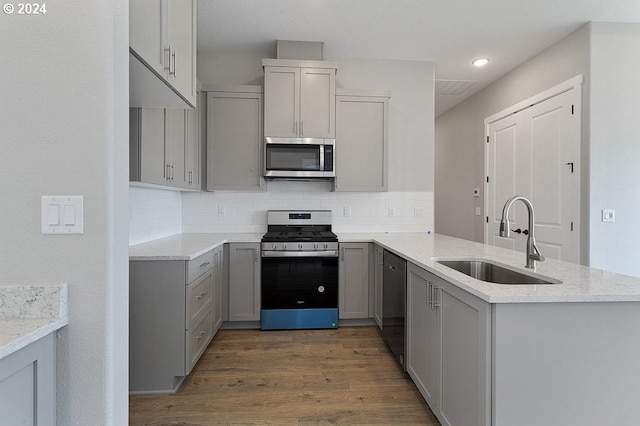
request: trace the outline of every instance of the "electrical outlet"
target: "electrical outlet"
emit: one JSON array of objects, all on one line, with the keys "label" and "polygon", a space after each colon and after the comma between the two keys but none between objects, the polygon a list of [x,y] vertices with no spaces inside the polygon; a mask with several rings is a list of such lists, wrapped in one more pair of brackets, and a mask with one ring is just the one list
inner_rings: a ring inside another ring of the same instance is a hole
[{"label": "electrical outlet", "polygon": [[343,216],[346,217],[351,217],[351,207],[346,207],[346,205],[343,209]]},{"label": "electrical outlet", "polygon": [[477,216],[481,216],[482,212],[481,214],[481,207],[476,207],[475,210],[475,215]]},{"label": "electrical outlet", "polygon": [[424,209],[422,208],[414,208],[414,213],[415,217],[423,217],[424,215]]},{"label": "electrical outlet", "polygon": [[388,212],[388,216],[391,217],[395,217],[397,215],[397,211],[395,207],[389,207]]},{"label": "electrical outlet", "polygon": [[226,210],[224,206],[218,206],[218,215],[219,217],[223,217],[226,216]]}]

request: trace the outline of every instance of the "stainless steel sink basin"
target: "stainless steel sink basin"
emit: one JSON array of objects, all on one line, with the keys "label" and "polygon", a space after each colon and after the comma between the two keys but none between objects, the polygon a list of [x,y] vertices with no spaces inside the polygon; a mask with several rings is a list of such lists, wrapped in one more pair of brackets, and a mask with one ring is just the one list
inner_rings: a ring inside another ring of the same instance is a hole
[{"label": "stainless steel sink basin", "polygon": [[561,284],[561,281],[535,274],[526,274],[510,268],[498,265],[489,261],[476,259],[452,260],[438,259],[437,262],[443,265],[458,271],[471,277],[486,282],[498,284],[519,285],[557,284]]}]

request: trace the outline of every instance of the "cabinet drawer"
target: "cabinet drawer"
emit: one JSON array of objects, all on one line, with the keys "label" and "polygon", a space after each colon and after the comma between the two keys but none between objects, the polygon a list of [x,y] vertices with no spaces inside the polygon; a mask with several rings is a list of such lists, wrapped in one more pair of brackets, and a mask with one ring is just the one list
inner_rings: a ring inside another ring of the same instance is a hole
[{"label": "cabinet drawer", "polygon": [[186,286],[187,309],[186,310],[186,329],[190,329],[198,317],[210,306],[212,301],[213,279],[213,271],[209,271],[209,272]]},{"label": "cabinet drawer", "polygon": [[209,312],[200,319],[194,327],[186,332],[186,374],[189,374],[206,348],[212,337],[212,313],[210,309]]},{"label": "cabinet drawer", "polygon": [[190,283],[194,280],[213,267],[213,250],[212,250],[192,260],[187,262],[187,277],[186,282]]}]

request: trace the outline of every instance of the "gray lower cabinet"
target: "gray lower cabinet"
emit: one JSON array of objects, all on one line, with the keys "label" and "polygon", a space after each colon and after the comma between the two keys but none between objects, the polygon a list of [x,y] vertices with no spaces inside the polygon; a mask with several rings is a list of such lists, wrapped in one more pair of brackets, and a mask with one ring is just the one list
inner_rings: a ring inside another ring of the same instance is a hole
[{"label": "gray lower cabinet", "polygon": [[339,319],[362,319],[370,317],[369,312],[369,243],[340,243],[339,280]]},{"label": "gray lower cabinet", "polygon": [[229,243],[229,250],[228,320],[232,322],[243,321],[260,321],[261,300],[260,271],[261,267],[260,258],[260,243]]},{"label": "gray lower cabinet", "polygon": [[56,345],[55,332],[50,334],[0,360],[0,425],[56,425]]},{"label": "gray lower cabinet", "polygon": [[263,141],[263,101],[262,88],[258,86],[235,86],[227,89],[220,88],[207,94],[207,190],[211,191],[220,189],[243,190],[261,190],[263,183],[263,163],[262,159]]},{"label": "gray lower cabinet", "polygon": [[216,272],[213,250],[190,261],[131,261],[129,269],[130,277],[130,333],[129,382],[130,392],[135,393],[175,392],[185,378],[191,371],[215,334],[214,321],[215,306],[220,303],[219,295],[214,292],[214,276]]},{"label": "gray lower cabinet", "polygon": [[407,272],[407,369],[408,373],[442,425],[450,426],[469,425],[491,425],[491,308],[489,304],[409,262]]},{"label": "gray lower cabinet", "polygon": [[373,247],[374,254],[373,261],[374,262],[373,269],[374,279],[373,277],[374,285],[374,314],[373,316],[379,329],[382,329],[382,318],[383,306],[382,289],[384,265],[383,256],[384,250],[381,246],[374,244]]}]

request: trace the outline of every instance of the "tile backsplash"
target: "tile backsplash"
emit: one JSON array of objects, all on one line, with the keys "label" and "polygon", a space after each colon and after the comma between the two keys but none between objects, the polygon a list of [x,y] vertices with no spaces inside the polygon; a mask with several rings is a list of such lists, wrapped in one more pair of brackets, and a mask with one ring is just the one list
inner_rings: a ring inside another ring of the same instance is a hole
[{"label": "tile backsplash", "polygon": [[333,210],[333,228],[335,232],[433,232],[434,216],[433,192],[391,192],[373,193],[351,192],[332,192],[330,182],[306,182],[270,181],[265,183],[267,189],[262,192],[230,191],[202,192],[180,192],[134,187],[130,187],[130,245],[136,244],[184,232],[191,233],[243,232],[260,233],[266,232],[266,211],[280,209],[312,209]]},{"label": "tile backsplash", "polygon": [[182,193],[177,191],[162,190],[131,186],[129,193],[129,244],[132,245],[177,234],[182,232]]},{"label": "tile backsplash", "polygon": [[337,232],[422,232],[433,231],[434,213],[432,192],[392,192],[376,193],[332,192],[330,182],[307,182],[269,181],[265,192],[216,191],[211,193],[201,192],[183,194],[183,209],[182,232],[254,232],[261,233],[266,231],[266,211],[280,209],[314,209],[333,210],[333,229]]}]

